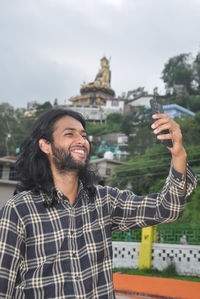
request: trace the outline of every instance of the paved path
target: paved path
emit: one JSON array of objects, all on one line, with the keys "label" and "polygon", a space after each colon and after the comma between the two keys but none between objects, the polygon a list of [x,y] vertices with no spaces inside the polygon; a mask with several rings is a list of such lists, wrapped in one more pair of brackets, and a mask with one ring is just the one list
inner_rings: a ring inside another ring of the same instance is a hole
[{"label": "paved path", "polygon": [[144,296],[130,295],[123,293],[119,292],[121,293],[116,292],[116,299],[154,299],[155,297],[154,298],[152,297],[147,296],[147,297],[145,296],[144,298]]}]

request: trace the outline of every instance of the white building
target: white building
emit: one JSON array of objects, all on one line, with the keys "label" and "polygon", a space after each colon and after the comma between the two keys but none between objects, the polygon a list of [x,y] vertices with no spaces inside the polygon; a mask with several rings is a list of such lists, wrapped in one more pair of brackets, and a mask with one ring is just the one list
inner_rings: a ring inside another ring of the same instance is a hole
[{"label": "white building", "polygon": [[126,101],[125,104],[124,112],[127,113],[128,113],[133,110],[135,110],[139,107],[142,107],[149,106],[149,101],[155,96],[151,95],[145,95],[141,96],[138,96],[137,98]]},{"label": "white building", "polygon": [[99,107],[97,106],[83,106],[65,105],[63,106],[64,108],[71,109],[78,112],[82,114],[87,121],[98,123],[105,122],[108,115],[112,113],[115,113],[124,114],[124,100],[122,99],[110,98],[112,99],[107,99],[106,104]]},{"label": "white building", "polygon": [[127,163],[121,162],[117,160],[108,159],[104,158],[100,158],[100,159],[91,160],[90,163],[92,165],[97,169],[100,177],[100,181],[104,183],[102,184],[107,184],[107,183],[109,179],[114,173],[114,169],[116,166],[123,165],[127,165]]}]

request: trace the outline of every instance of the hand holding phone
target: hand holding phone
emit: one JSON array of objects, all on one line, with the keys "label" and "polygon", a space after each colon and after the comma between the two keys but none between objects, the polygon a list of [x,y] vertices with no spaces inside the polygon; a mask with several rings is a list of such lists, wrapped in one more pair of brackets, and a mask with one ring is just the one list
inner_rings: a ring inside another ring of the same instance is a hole
[{"label": "hand holding phone", "polygon": [[[160,114],[164,113],[164,111],[162,105],[158,103],[155,99],[151,99],[150,102],[151,107],[152,111],[152,115],[155,114]],[[173,144],[171,139],[164,139],[160,140],[161,142],[162,143],[166,146],[171,148],[172,146],[173,148]],[[169,130],[167,129],[162,131],[157,135],[165,134],[169,134]]]}]

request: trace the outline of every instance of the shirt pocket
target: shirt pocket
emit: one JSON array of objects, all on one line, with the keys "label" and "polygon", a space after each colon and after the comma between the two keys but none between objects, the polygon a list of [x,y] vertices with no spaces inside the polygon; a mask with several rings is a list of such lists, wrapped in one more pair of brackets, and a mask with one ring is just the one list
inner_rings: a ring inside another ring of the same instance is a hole
[{"label": "shirt pocket", "polygon": [[99,223],[96,223],[92,225],[87,227],[84,231],[85,245],[86,243],[87,252],[90,260],[92,264],[97,264],[101,263],[108,257],[108,253],[109,251],[104,240],[105,240],[105,232],[103,228]]}]

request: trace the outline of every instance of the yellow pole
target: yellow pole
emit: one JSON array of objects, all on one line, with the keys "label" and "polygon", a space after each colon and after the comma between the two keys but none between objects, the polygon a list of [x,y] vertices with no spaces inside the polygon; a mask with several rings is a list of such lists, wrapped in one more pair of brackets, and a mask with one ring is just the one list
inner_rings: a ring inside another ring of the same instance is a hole
[{"label": "yellow pole", "polygon": [[156,226],[152,226],[154,227],[147,227],[142,229],[142,240],[140,245],[139,256],[139,269],[150,268],[151,266],[152,247],[152,242],[155,242],[156,240]]}]

